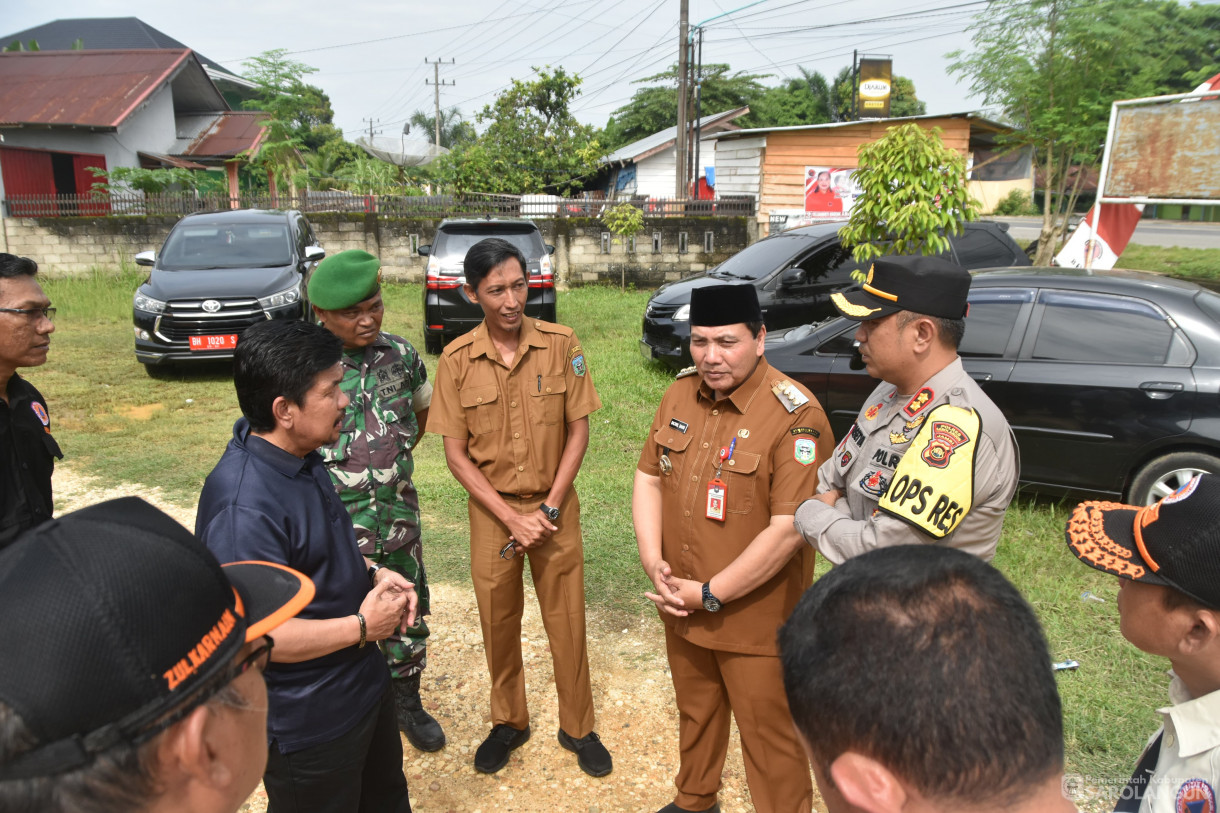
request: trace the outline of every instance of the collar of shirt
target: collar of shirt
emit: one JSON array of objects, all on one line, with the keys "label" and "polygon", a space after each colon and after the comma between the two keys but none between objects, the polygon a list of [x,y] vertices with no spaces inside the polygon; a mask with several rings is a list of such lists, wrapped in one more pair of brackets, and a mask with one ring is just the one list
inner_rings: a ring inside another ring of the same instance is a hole
[{"label": "collar of shirt", "polygon": [[[490,360],[502,363],[501,358],[492,341],[484,321],[474,329],[474,337],[470,345],[469,356],[472,360],[480,355],[484,355]],[[514,359],[515,366],[523,356],[521,349],[531,346],[542,348],[549,346],[543,335],[535,327],[534,319],[523,318],[519,338],[518,351]]]},{"label": "collar of shirt", "polygon": [[384,332],[379,332],[377,338],[368,345],[362,348],[350,349],[345,348],[341,359],[344,366],[358,368],[369,358],[369,352],[375,348],[387,350],[392,349],[392,345]]},{"label": "collar of shirt", "polygon": [[304,458],[299,458],[258,436],[253,434],[247,419],[243,417],[238,420],[234,427],[234,442],[249,453],[270,466],[284,476],[290,478],[297,476],[306,466],[311,456],[318,456],[316,451],[311,452]]},{"label": "collar of shirt", "polygon": [[1158,709],[1165,719],[1166,728],[1171,727],[1177,738],[1179,758],[1195,756],[1220,746],[1220,689],[1198,698],[1192,698],[1184,683],[1171,671],[1172,680],[1169,689],[1169,696],[1174,705]]},{"label": "collar of shirt", "polygon": [[32,400],[34,396],[35,388],[31,385],[15,372],[14,372],[7,383],[6,388],[6,393],[8,404],[11,409],[21,402],[28,400]]},{"label": "collar of shirt", "polygon": [[946,396],[951,383],[965,374],[963,365],[960,357],[955,357],[953,361],[936,373],[913,392],[909,393],[899,393],[894,385],[888,385],[892,388],[882,401],[887,405],[886,411],[887,419],[892,416],[892,408],[905,406],[916,393],[926,388],[932,390],[933,394],[931,403]]},{"label": "collar of shirt", "polygon": [[[726,400],[732,404],[738,412],[744,414],[751,401],[763,385],[772,369],[764,357],[760,359],[753,373],[727,397],[720,400]],[[714,403],[716,402],[713,392],[701,378],[698,390],[698,398]]]}]

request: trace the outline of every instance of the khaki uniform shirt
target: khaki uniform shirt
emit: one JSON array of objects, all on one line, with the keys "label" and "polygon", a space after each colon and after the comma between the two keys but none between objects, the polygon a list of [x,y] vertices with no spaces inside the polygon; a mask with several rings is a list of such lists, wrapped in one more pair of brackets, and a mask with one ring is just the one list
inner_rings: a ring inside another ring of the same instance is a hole
[{"label": "khaki uniform shirt", "polygon": [[[661,478],[662,510],[662,556],[677,576],[705,583],[734,561],[768,525],[773,515],[793,514],[803,500],[814,494],[818,465],[828,458],[834,442],[826,416],[815,398],[803,386],[793,384],[809,401],[790,414],[771,388],[786,377],[763,359],[752,376],[726,398],[713,401],[712,392],[697,375],[678,379],[665,393],[638,462],[639,471]],[[749,594],[729,602],[717,613],[698,611],[684,618],[661,616],[674,633],[704,648],[756,655],[778,655],[776,632],[812,580],[814,552],[807,548],[797,553],[775,576]],[[708,484],[716,473],[719,451],[737,438],[732,455],[721,468],[721,478],[727,485],[724,522],[707,518]],[[665,454],[673,468],[666,474],[659,459]]]},{"label": "khaki uniform shirt", "polygon": [[579,341],[570,328],[548,322],[524,319],[517,352],[511,366],[505,365],[488,335],[485,323],[451,342],[440,357],[427,429],[443,436],[468,440],[468,455],[497,491],[522,497],[549,493],[567,438],[567,424],[589,415],[601,406]]},{"label": "khaki uniform shirt", "polygon": [[939,541],[903,520],[877,510],[879,500],[894,479],[894,472],[918,430],[905,408],[914,394],[900,395],[892,384],[882,382],[870,395],[852,427],[819,472],[818,494],[835,488],[846,495],[832,507],[813,499],[800,506],[795,523],[808,542],[835,564],[875,548],[905,544],[937,543],[967,551],[989,561],[994,557],[1005,512],[1018,485],[1018,451],[1005,417],[964,370],[960,359],[956,359],[919,388],[933,392],[915,412],[915,421],[943,404],[975,409],[981,419],[981,433],[975,455],[972,508],[953,531]]},{"label": "khaki uniform shirt", "polygon": [[[1220,782],[1220,690],[1193,699],[1183,681],[1174,675],[1168,692],[1173,705],[1157,709],[1163,720],[1163,733],[1156,770],[1148,785],[1139,813],[1174,813],[1185,810],[1216,811],[1216,789]],[[1102,790],[1112,792],[1113,787]]]}]

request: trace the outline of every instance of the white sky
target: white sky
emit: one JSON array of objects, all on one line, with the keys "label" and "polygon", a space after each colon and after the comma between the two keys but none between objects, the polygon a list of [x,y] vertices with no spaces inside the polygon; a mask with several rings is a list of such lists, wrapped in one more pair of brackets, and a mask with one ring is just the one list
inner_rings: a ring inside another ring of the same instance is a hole
[{"label": "white sky", "polygon": [[[638,88],[630,82],[658,72],[677,60],[679,0],[462,0],[453,4],[412,0],[242,0],[55,0],[49,3],[26,0],[0,0],[0,34],[12,33],[56,19],[83,17],[136,17],[240,74],[243,60],[275,47],[290,49],[292,58],[318,68],[307,80],[328,92],[338,124],[350,140],[366,130],[368,117],[384,135],[397,135],[413,111],[433,109],[432,67],[424,62],[442,57],[441,80],[456,83],[441,88],[442,107],[457,106],[469,119],[514,78],[528,78],[532,66],[562,66],[586,79],[573,110],[582,121],[601,126]],[[978,109],[980,100],[967,98],[967,88],[946,75],[945,53],[968,44],[962,32],[985,3],[953,0],[689,0],[692,25],[735,9],[742,9],[706,25],[703,62],[728,62],[734,69],[773,75],[767,85],[800,75],[798,65],[831,77],[851,62],[852,50],[894,57],[894,73],[911,77],[930,114]]]}]

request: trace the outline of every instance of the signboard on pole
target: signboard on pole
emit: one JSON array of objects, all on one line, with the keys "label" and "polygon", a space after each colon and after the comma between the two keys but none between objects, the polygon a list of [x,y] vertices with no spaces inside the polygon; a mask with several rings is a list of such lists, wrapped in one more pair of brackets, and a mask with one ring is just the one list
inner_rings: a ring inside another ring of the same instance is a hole
[{"label": "signboard on pole", "polygon": [[888,59],[862,58],[859,63],[859,119],[888,118],[890,114],[890,103],[892,84],[892,61]]}]

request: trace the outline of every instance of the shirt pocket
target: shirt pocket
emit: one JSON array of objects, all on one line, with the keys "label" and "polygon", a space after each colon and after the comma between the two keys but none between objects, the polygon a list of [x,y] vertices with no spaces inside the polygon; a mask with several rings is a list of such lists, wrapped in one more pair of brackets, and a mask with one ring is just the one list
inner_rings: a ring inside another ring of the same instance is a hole
[{"label": "shirt pocket", "polygon": [[565,402],[566,383],[564,375],[555,375],[551,376],[539,376],[535,390],[530,390],[530,414],[532,422],[543,425],[555,425],[563,419]]},{"label": "shirt pocket", "polygon": [[472,435],[481,435],[500,430],[503,424],[503,417],[498,399],[499,394],[497,385],[467,387],[459,391],[460,404],[464,409],[468,428]]},{"label": "shirt pocket", "polygon": [[661,467],[660,477],[665,488],[672,492],[678,491],[686,476],[691,476],[687,473],[689,456],[686,452],[692,438],[685,434],[674,434],[675,430],[667,426],[659,429],[654,433],[653,442],[658,445],[660,454],[668,457],[671,465],[671,470],[667,475],[663,462]]},{"label": "shirt pocket", "polygon": [[759,454],[747,452],[735,452],[733,456],[722,468],[727,491],[727,502],[726,509],[728,513],[749,513],[753,508],[756,485],[761,458]]}]

